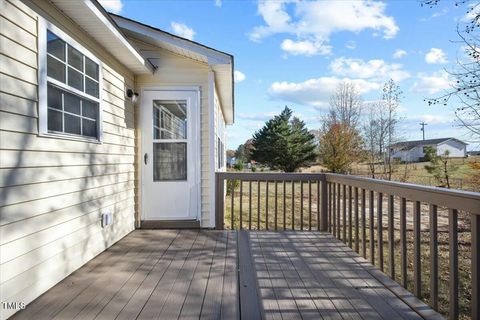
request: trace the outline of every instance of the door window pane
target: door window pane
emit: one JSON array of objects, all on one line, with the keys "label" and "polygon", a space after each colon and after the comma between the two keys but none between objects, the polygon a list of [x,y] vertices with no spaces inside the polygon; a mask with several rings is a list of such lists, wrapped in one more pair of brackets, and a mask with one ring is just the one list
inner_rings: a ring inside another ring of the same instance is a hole
[{"label": "door window pane", "polygon": [[183,142],[181,143],[154,143],[153,158],[153,173],[154,181],[177,180],[187,180],[187,144]]},{"label": "door window pane", "polygon": [[187,115],[186,100],[158,100],[154,102],[153,114],[154,120],[154,127],[161,129],[160,139],[187,139]]}]

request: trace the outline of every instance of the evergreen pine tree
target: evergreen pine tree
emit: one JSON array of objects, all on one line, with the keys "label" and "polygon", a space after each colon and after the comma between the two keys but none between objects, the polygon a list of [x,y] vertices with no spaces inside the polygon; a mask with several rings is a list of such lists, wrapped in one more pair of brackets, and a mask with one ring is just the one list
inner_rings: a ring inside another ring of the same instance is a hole
[{"label": "evergreen pine tree", "polygon": [[271,169],[279,169],[286,172],[293,172],[297,169],[302,166],[308,165],[316,159],[314,136],[308,132],[304,122],[296,117],[292,117],[292,112],[287,106],[281,113],[266,122],[264,127],[255,133],[253,137],[253,142],[252,159],[260,163],[268,165]]}]

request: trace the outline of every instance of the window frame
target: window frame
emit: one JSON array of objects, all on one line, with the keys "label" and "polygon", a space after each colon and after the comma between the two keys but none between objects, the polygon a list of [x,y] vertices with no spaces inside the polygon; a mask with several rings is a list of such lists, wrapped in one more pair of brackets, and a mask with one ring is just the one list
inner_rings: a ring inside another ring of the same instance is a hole
[{"label": "window frame", "polygon": [[[42,17],[39,17],[38,30],[38,83],[39,127],[39,136],[52,137],[62,139],[82,141],[102,144],[103,138],[103,70],[101,60],[94,55],[81,44],[55,25]],[[79,90],[53,78],[48,77],[47,72],[47,31],[52,32],[62,40],[98,65],[98,76],[99,94],[98,98]],[[97,137],[91,137],[61,132],[52,132],[48,130],[48,85],[50,84],[62,90],[75,95],[82,99],[86,99],[98,103]]]}]

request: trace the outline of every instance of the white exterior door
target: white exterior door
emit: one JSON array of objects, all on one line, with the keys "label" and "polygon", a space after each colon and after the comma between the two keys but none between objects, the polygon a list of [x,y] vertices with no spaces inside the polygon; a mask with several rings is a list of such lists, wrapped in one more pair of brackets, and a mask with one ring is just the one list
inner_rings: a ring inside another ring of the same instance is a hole
[{"label": "white exterior door", "polygon": [[142,220],[175,220],[198,219],[199,205],[199,176],[200,172],[199,147],[200,143],[198,91],[162,91],[152,90],[143,92],[141,106],[140,119],[142,142]]}]

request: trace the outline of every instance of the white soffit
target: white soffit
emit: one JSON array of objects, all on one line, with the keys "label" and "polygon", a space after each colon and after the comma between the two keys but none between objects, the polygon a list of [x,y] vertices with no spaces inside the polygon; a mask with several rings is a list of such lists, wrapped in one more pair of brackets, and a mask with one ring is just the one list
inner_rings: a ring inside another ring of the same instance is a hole
[{"label": "white soffit", "polygon": [[182,56],[188,58],[210,65],[215,75],[215,80],[216,88],[225,118],[227,124],[233,124],[234,120],[234,100],[233,69],[234,59],[232,55],[217,50],[189,40],[174,35],[164,31],[138,22],[121,16],[110,14],[111,17],[127,36],[166,50]]},{"label": "white soffit", "polygon": [[128,41],[103,8],[94,0],[80,0],[76,1],[68,0],[49,0],[84,30],[94,39],[110,52],[110,54],[114,57],[133,73],[140,74],[152,73],[154,69],[150,62],[141,55]]}]

